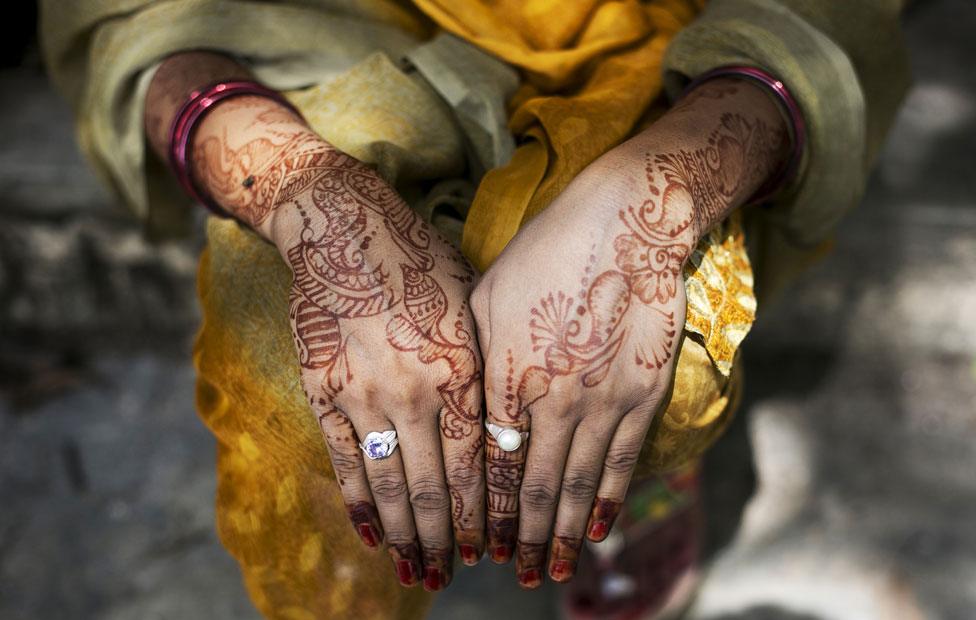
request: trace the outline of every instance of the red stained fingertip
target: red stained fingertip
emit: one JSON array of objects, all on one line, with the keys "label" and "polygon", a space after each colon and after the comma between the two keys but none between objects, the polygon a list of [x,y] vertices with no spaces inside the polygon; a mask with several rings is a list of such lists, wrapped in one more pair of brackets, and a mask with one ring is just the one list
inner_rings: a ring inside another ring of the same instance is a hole
[{"label": "red stained fingertip", "polygon": [[534,589],[539,587],[542,583],[542,574],[540,570],[534,568],[522,572],[518,576],[518,581],[520,586],[526,589]]},{"label": "red stained fingertip", "polygon": [[481,556],[473,545],[463,544],[459,546],[459,552],[464,563],[469,566],[477,564],[480,560]]}]

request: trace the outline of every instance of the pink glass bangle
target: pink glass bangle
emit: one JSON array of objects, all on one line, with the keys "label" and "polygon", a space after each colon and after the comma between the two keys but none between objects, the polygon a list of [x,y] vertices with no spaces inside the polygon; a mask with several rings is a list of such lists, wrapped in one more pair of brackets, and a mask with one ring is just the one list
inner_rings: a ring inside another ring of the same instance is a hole
[{"label": "pink glass bangle", "polygon": [[219,82],[192,92],[175,116],[169,134],[169,154],[170,164],[177,179],[187,194],[215,214],[224,217],[232,217],[204,192],[200,191],[193,179],[189,158],[193,136],[199,124],[210,110],[219,102],[233,97],[249,95],[267,97],[286,107],[301,119],[301,115],[295,107],[278,92],[252,81],[241,80]]},{"label": "pink glass bangle", "polygon": [[777,193],[785,186],[792,182],[799,170],[806,146],[807,136],[806,126],[802,112],[798,104],[784,83],[764,70],[748,66],[724,66],[707,71],[694,79],[682,93],[682,98],[704,82],[719,77],[738,77],[752,80],[767,88],[774,96],[787,116],[789,123],[789,130],[792,140],[792,149],[789,158],[757,191],[746,204],[756,204],[764,202]]}]

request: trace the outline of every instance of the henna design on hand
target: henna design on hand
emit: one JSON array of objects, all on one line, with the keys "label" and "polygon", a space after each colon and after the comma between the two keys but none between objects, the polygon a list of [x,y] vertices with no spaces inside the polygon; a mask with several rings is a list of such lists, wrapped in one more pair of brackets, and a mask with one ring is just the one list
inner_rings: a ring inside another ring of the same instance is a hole
[{"label": "henna design on hand", "polygon": [[[635,301],[654,312],[655,324],[643,323],[643,337],[634,343],[634,363],[650,370],[659,370],[672,359],[678,330],[670,304],[683,284],[682,271],[696,237],[704,232],[695,230],[696,222],[712,222],[742,187],[758,184],[770,174],[769,157],[758,157],[756,152],[781,148],[782,139],[760,119],[750,121],[739,114],[725,113],[703,148],[645,157],[646,197],[641,204],[628,206],[617,213],[625,229],[613,241],[615,267],[593,275],[593,265],[599,260],[593,248],[576,296],[562,291],[550,292],[529,311],[532,352],[543,352],[543,365],[532,365],[523,371],[516,393],[514,411],[506,410],[505,415],[514,422],[525,418],[532,404],[548,393],[550,383],[556,376],[579,375],[583,387],[594,387],[605,379],[611,366],[629,335],[623,321]],[[655,173],[663,175],[664,189],[659,188]],[[750,167],[749,161],[761,162]]]},{"label": "henna design on hand", "polygon": [[[785,130],[773,129],[758,115],[719,113],[717,126],[696,146],[654,154],[643,147],[643,180],[637,197],[618,211],[609,245],[591,247],[577,289],[548,290],[529,310],[529,348],[536,359],[516,371],[508,350],[509,371],[505,381],[503,404],[489,416],[523,431],[528,430],[533,405],[548,394],[555,379],[575,379],[582,388],[594,388],[606,380],[618,359],[625,359],[647,377],[649,384],[660,381],[674,357],[681,333],[683,310],[673,304],[684,295],[682,270],[700,236],[774,172],[776,156],[787,151]],[[525,462],[525,450],[502,452],[491,438],[487,439],[488,524],[493,556],[515,537],[519,494]],[[573,574],[584,532],[577,538],[555,536],[550,571],[554,579],[568,579]],[[621,507],[620,502],[598,497],[591,513],[588,535],[596,541],[605,538]],[[519,581],[535,583],[534,567],[543,567],[543,560],[528,562],[539,549],[539,544],[518,542]],[[738,92],[736,85],[715,84],[695,95],[713,102]]]},{"label": "henna design on hand", "polygon": [[[723,113],[719,127],[710,134],[706,146],[692,150],[683,150],[655,156],[654,161],[664,175],[666,184],[664,196],[679,195],[684,200],[690,200],[696,221],[716,223],[743,187],[757,186],[774,172],[777,160],[767,155],[788,148],[788,137],[785,132],[775,132],[760,118],[748,119],[741,114]],[[708,231],[700,230],[699,235]]]},{"label": "henna design on hand", "polygon": [[231,147],[226,130],[220,134],[207,136],[197,143],[194,149],[193,170],[196,181],[220,197],[225,207],[237,217],[255,228],[259,227],[277,205],[289,199],[303,189],[303,181],[314,177],[330,163],[334,165],[342,161],[338,152],[324,146],[320,138],[304,125],[298,117],[284,108],[267,108],[267,101],[260,97],[244,96],[221,102],[224,113],[251,113],[252,119],[243,131],[259,126],[262,131],[260,136],[236,148]]},{"label": "henna design on hand", "polygon": [[[480,424],[480,371],[473,338],[464,319],[469,309],[464,301],[451,314],[446,292],[434,275],[436,263],[431,247],[431,231],[383,181],[360,165],[349,165],[345,155],[323,152],[300,167],[284,162],[283,169],[290,172],[283,177],[277,200],[293,200],[302,214],[303,224],[298,241],[285,252],[294,275],[290,312],[295,325],[295,339],[302,367],[323,371],[322,384],[309,389],[331,403],[355,377],[346,353],[346,335],[358,319],[385,314],[392,315],[385,326],[387,344],[398,351],[415,354],[421,365],[445,363],[450,372],[436,387],[443,403],[439,424],[444,439],[458,440],[472,435]],[[480,529],[465,509],[463,496],[448,484],[459,542],[466,538],[465,530]],[[459,467],[470,467],[481,460],[481,440],[470,444]],[[443,566],[424,578],[425,582],[446,581],[451,577]],[[474,280],[469,266],[461,259],[449,264],[464,267],[456,276],[464,281]],[[394,242],[385,244],[383,253],[370,251],[379,236]]]},{"label": "henna design on hand", "polygon": [[[194,138],[192,164],[195,181],[227,211],[277,245],[294,275],[288,304],[304,390],[326,436],[339,483],[345,486],[347,477],[357,478],[351,494],[362,494],[361,484],[366,482],[355,432],[347,417],[332,417],[353,383],[359,388],[349,401],[355,413],[361,410],[364,395],[383,380],[358,359],[375,352],[382,359],[387,347],[413,363],[402,366],[417,389],[431,378],[442,403],[437,422],[443,440],[464,440],[464,444],[443,445],[457,543],[467,543],[469,557],[481,555],[481,506],[474,506],[472,492],[480,489],[482,452],[480,362],[466,298],[475,278],[474,271],[446,239],[426,225],[374,170],[326,143],[285,107],[262,97],[241,96],[221,102],[201,123]],[[381,531],[366,506],[350,501],[350,516],[367,545],[378,540]],[[432,563],[424,581],[445,585],[450,579],[451,551],[425,551]],[[466,479],[456,472],[476,472],[476,487],[466,488]],[[414,579],[420,579],[419,564]]]}]

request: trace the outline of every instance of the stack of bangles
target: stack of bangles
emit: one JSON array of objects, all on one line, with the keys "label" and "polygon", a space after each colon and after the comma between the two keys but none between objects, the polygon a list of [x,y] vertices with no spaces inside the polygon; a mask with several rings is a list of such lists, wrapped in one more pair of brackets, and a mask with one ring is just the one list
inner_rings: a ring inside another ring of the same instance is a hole
[{"label": "stack of bangles", "polygon": [[[192,177],[189,155],[194,132],[207,113],[219,102],[234,97],[248,95],[267,97],[281,104],[301,118],[300,112],[281,94],[256,82],[247,80],[219,82],[192,92],[174,117],[169,136],[169,153],[170,164],[179,182],[188,195],[202,204],[215,214],[224,217],[230,217],[212,198],[198,188]],[[783,82],[764,70],[748,66],[724,66],[709,71],[695,78],[682,93],[683,97],[705,82],[720,77],[731,77],[751,80],[765,87],[774,97],[787,117],[792,147],[790,157],[750,199],[749,205],[764,202],[792,180],[798,172],[806,146],[806,126],[799,106]]]},{"label": "stack of bangles", "polygon": [[274,100],[290,110],[300,118],[301,114],[286,98],[276,91],[250,80],[221,81],[192,92],[176,114],[172,123],[169,134],[169,162],[178,181],[188,195],[203,205],[214,214],[223,217],[232,217],[209,196],[198,188],[193,179],[189,157],[195,131],[206,115],[218,102],[235,97],[250,95],[264,97]]},{"label": "stack of bangles", "polygon": [[679,98],[683,98],[700,85],[710,80],[722,77],[740,78],[750,80],[764,87],[776,100],[786,117],[792,146],[790,156],[783,164],[757,191],[746,204],[759,204],[765,202],[794,180],[800,168],[806,147],[807,135],[806,125],[801,109],[784,83],[773,75],[759,68],[748,66],[723,66],[708,71],[698,76],[688,84]]}]

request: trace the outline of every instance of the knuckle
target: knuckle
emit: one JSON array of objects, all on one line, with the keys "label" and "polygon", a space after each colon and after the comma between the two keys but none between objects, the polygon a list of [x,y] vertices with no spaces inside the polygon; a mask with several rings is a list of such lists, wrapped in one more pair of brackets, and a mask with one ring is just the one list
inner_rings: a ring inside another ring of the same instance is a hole
[{"label": "knuckle", "polygon": [[481,488],[484,479],[482,471],[480,467],[471,466],[469,467],[457,467],[451,470],[447,474],[448,484],[453,490],[462,495],[469,495],[477,491]]},{"label": "knuckle", "polygon": [[425,479],[413,484],[410,490],[410,501],[416,512],[429,513],[437,513],[447,510],[449,503],[449,498],[447,490],[442,484]]},{"label": "knuckle", "polygon": [[578,502],[589,502],[595,494],[597,485],[595,477],[588,473],[580,472],[567,472],[562,485],[562,494],[571,500]]},{"label": "knuckle", "polygon": [[362,466],[362,457],[359,453],[341,449],[331,449],[330,454],[331,462],[336,473],[343,475],[349,475],[357,473]]},{"label": "knuckle", "polygon": [[605,462],[605,467],[607,471],[616,474],[629,474],[637,464],[640,452],[640,445],[635,445],[631,446],[624,446],[611,448],[608,452]]},{"label": "knuckle", "polygon": [[530,479],[523,482],[520,494],[520,503],[528,509],[539,511],[550,511],[555,508],[558,497],[558,491],[550,481],[534,480]]},{"label": "knuckle", "polygon": [[406,495],[407,491],[407,486],[402,476],[395,474],[391,472],[374,475],[371,481],[371,486],[375,498],[384,502],[391,503],[398,501]]},{"label": "knuckle", "polygon": [[384,522],[383,524],[385,540],[390,547],[398,547],[408,545],[414,543],[416,538],[414,534],[408,531],[398,524],[391,526]]},{"label": "knuckle", "polygon": [[471,293],[469,300],[472,313],[477,321],[488,320],[489,296],[489,292],[490,288],[487,284],[487,279],[482,279],[474,288]]}]

